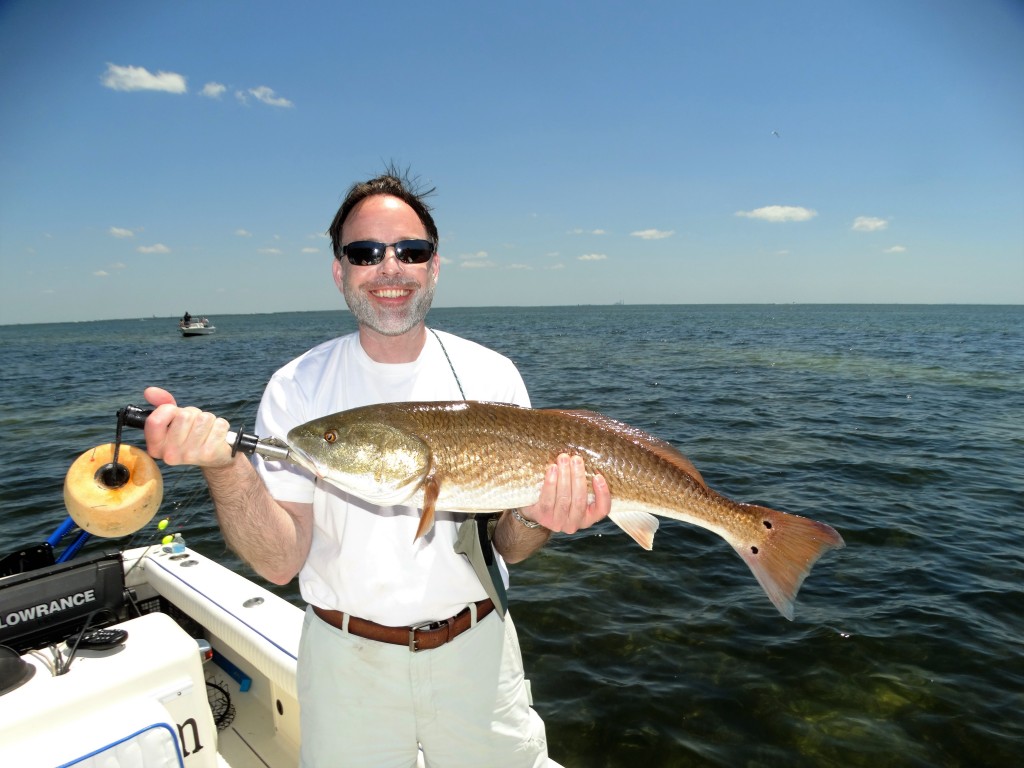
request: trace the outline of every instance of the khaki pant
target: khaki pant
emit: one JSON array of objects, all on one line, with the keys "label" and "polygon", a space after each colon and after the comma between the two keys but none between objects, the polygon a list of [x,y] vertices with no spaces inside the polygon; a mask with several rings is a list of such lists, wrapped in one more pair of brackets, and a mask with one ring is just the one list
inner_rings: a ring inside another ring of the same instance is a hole
[{"label": "khaki pant", "polygon": [[363,639],[328,625],[307,608],[298,658],[298,686],[301,715],[303,768],[414,768],[421,745],[426,768],[545,768],[555,764],[548,761],[544,724],[532,707],[515,628],[509,615],[504,622],[494,612],[451,642],[433,650],[411,653],[408,648]]}]

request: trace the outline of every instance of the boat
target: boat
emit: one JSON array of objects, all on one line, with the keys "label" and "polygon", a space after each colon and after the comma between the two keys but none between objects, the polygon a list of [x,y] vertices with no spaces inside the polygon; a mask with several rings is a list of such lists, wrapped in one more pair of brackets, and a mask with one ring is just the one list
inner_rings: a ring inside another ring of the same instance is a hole
[{"label": "boat", "polygon": [[[188,768],[293,767],[299,763],[299,725],[295,670],[303,611],[248,579],[179,543],[160,544],[84,556],[0,577],[0,766],[184,766]],[[31,557],[34,548],[25,548],[0,563]]]},{"label": "boat", "polygon": [[183,337],[187,337],[209,335],[216,331],[216,327],[205,317],[196,318],[186,312],[183,317],[179,320],[178,327]]},{"label": "boat", "polygon": [[0,558],[0,766],[29,768],[34,766],[228,768],[255,766],[291,768],[299,764],[299,716],[296,665],[304,611],[264,587],[187,547],[180,533],[168,534],[162,521],[151,528],[151,545],[121,549],[113,546],[82,548],[92,536],[106,542],[143,531],[156,516],[164,495],[160,469],[144,450],[120,442],[125,410],[118,413],[117,442],[87,450],[70,466],[64,481],[64,501],[68,516],[44,542],[21,547]]}]

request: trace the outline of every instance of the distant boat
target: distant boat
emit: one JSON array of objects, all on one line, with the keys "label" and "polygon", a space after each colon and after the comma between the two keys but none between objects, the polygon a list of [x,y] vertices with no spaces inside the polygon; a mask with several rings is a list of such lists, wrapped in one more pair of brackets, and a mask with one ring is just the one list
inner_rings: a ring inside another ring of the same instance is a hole
[{"label": "distant boat", "polygon": [[179,322],[178,327],[183,337],[209,335],[215,332],[216,328],[206,317],[197,318],[192,316],[187,311]]}]

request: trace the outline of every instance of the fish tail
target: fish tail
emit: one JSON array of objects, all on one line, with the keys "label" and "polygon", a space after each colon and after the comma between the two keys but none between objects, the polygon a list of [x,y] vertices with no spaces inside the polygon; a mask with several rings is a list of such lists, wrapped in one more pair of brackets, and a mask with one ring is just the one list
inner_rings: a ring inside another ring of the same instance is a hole
[{"label": "fish tail", "polygon": [[755,505],[741,504],[741,508],[757,517],[765,535],[757,543],[729,541],[749,567],[773,604],[787,619],[794,620],[793,604],[800,587],[816,561],[827,551],[844,547],[845,543],[839,533],[828,525],[806,518]]}]

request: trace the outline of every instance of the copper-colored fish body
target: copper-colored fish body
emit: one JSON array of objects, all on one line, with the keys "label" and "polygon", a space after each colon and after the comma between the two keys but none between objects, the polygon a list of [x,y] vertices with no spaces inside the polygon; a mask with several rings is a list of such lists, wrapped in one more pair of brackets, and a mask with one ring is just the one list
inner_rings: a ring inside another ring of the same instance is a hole
[{"label": "copper-colored fish body", "polygon": [[310,421],[289,431],[287,442],[303,464],[342,489],[376,504],[408,504],[424,509],[418,536],[431,526],[435,509],[477,513],[524,507],[537,502],[546,471],[561,452],[583,456],[589,479],[600,473],[608,483],[612,498],[611,519],[646,549],[652,548],[658,515],[710,529],[727,540],[750,567],[773,603],[788,619],[793,617],[793,599],[812,565],[827,550],[844,546],[837,531],[822,523],[762,507],[735,502],[709,488],[688,459],[670,444],[638,429],[594,412],[521,408],[505,404],[459,401],[419,403],[388,403],[357,408]]}]

